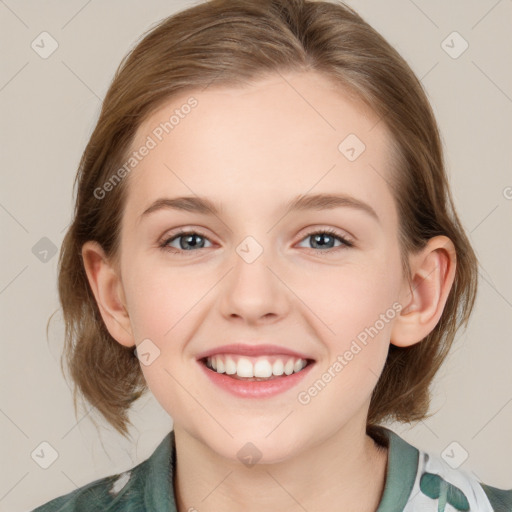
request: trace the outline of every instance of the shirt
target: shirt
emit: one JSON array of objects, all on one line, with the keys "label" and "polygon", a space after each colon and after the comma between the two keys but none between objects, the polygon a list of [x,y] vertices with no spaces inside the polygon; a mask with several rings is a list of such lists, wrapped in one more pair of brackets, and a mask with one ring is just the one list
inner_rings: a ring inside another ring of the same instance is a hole
[{"label": "shirt", "polygon": [[[512,512],[512,489],[504,490],[481,483],[464,470],[452,468],[442,457],[417,449],[388,428],[380,426],[377,430],[381,439],[388,447],[388,455],[385,486],[377,512]],[[177,512],[173,488],[176,459],[174,430],[171,430],[148,459],[125,472],[100,479],[36,508],[33,512]]]}]

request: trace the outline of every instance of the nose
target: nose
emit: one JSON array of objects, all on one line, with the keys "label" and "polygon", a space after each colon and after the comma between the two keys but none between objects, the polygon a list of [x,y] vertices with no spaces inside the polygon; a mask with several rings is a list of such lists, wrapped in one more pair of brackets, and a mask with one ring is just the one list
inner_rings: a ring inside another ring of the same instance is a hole
[{"label": "nose", "polygon": [[279,272],[279,265],[268,257],[265,251],[254,261],[249,261],[235,252],[233,259],[233,267],[224,280],[221,290],[221,295],[219,303],[221,314],[229,321],[237,320],[248,324],[268,323],[277,322],[286,316],[290,308],[291,301],[290,292]]}]

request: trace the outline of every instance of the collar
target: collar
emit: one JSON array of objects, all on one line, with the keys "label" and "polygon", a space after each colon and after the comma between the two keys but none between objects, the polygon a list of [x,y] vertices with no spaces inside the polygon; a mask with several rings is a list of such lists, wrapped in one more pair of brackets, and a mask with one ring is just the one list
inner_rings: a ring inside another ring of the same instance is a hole
[{"label": "collar", "polygon": [[388,442],[388,458],[386,470],[386,478],[385,485],[382,497],[376,512],[392,512],[404,509],[412,491],[416,477],[418,467],[419,455],[419,450],[404,440],[393,431],[380,425],[378,428],[386,438]]},{"label": "collar", "polygon": [[176,465],[176,455],[174,430],[171,430],[161,442],[147,461],[147,465],[143,474],[144,500],[145,509],[150,510],[166,512],[177,512],[177,507],[175,501],[173,486],[174,477]]}]

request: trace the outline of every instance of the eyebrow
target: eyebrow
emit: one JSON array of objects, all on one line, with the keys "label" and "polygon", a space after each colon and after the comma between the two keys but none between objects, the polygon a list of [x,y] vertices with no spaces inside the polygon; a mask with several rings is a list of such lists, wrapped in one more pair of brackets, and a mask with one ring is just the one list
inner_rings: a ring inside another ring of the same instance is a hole
[{"label": "eyebrow", "polygon": [[[378,215],[370,205],[356,198],[349,195],[325,194],[310,194],[299,196],[293,199],[285,205],[287,212],[291,212],[315,210],[328,210],[342,207],[346,207],[358,210],[367,214],[380,223]],[[170,209],[180,211],[184,211],[201,214],[218,216],[221,209],[218,205],[205,197],[193,196],[169,198],[161,198],[154,201],[141,215],[139,221],[146,217],[153,212],[163,209]]]}]

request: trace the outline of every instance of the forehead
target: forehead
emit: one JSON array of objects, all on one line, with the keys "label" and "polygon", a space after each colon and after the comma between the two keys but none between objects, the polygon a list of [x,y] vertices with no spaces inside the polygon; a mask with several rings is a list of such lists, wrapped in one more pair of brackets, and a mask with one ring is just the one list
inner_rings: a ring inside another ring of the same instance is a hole
[{"label": "forehead", "polygon": [[349,193],[373,205],[380,215],[389,217],[393,201],[388,183],[391,161],[391,140],[386,128],[373,111],[338,85],[319,74],[309,72],[272,75],[244,87],[211,86],[204,90],[191,90],[174,97],[157,110],[139,127],[131,149],[137,151],[144,146],[151,147],[128,175],[128,192],[126,214],[134,221],[152,201],[161,197],[190,196],[206,196],[221,204],[226,213],[235,208],[234,214],[248,214],[268,208],[269,215],[276,213],[278,206],[293,197],[308,192]]}]

